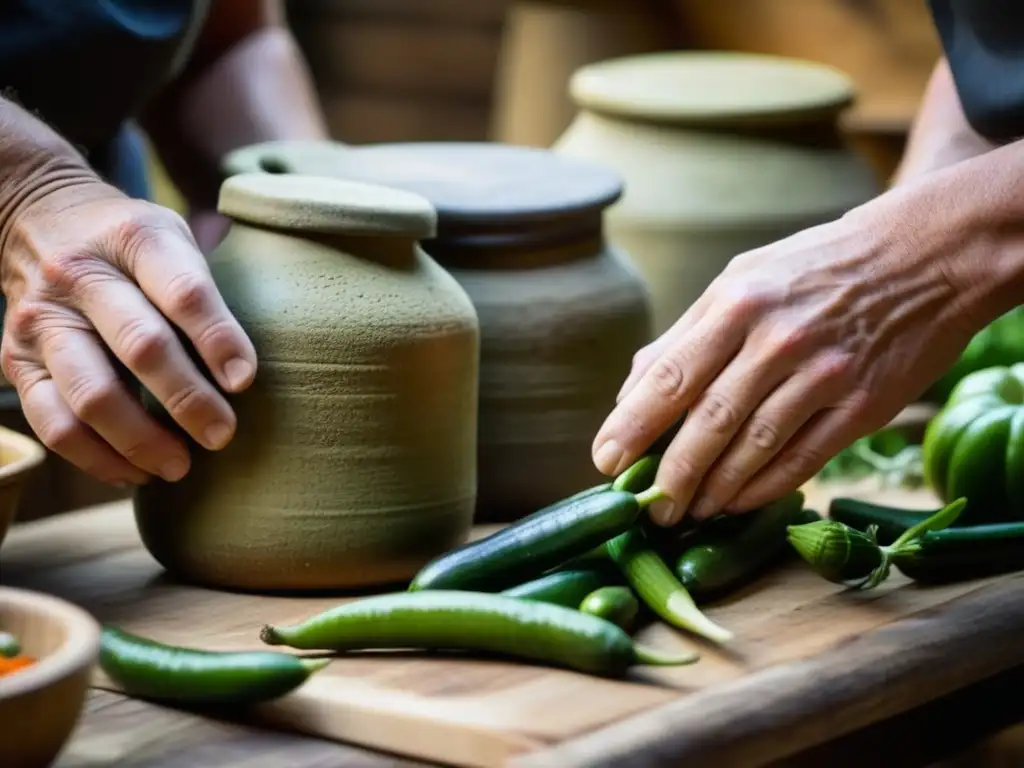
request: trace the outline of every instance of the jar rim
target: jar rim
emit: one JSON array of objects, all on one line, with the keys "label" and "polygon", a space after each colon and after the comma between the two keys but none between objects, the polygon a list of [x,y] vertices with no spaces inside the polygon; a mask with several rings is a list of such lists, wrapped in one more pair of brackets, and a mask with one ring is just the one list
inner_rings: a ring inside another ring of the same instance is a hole
[{"label": "jar rim", "polygon": [[412,192],[379,185],[327,177],[298,174],[244,173],[228,177],[220,186],[217,211],[235,220],[281,229],[329,234],[393,236],[422,239],[436,235],[437,221],[436,211],[428,200]]},{"label": "jar rim", "polygon": [[800,121],[836,113],[854,101],[856,90],[852,80],[840,70],[819,62],[792,57],[729,51],[667,51],[613,58],[588,65],[576,71],[570,79],[569,92],[579,108],[623,117],[695,125],[720,124],[774,124]]}]

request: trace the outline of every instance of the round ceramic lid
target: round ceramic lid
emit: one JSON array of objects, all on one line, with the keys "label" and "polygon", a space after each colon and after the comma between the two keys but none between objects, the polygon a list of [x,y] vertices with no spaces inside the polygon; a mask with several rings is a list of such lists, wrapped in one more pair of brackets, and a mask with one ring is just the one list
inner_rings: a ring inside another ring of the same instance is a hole
[{"label": "round ceramic lid", "polygon": [[282,228],[332,234],[383,235],[414,237],[420,239],[433,237],[436,232],[436,212],[428,200],[414,193],[379,185],[308,175],[261,173],[237,174],[225,180],[220,189],[218,210],[229,217],[251,223]]},{"label": "round ceramic lid", "polygon": [[804,117],[811,113],[831,112],[850,103],[856,94],[852,81],[839,70],[819,63],[785,57],[729,52],[663,52],[608,60],[583,67],[574,74],[569,85],[572,97],[580,107],[625,116],[693,123],[786,121]]},{"label": "round ceramic lid", "polygon": [[547,150],[496,143],[474,142],[413,142],[349,147],[331,171],[357,180],[393,186],[420,194],[433,204],[442,223],[460,222],[482,224],[557,218],[586,211],[604,209],[622,194],[622,182],[617,173],[602,166],[572,159]]}]

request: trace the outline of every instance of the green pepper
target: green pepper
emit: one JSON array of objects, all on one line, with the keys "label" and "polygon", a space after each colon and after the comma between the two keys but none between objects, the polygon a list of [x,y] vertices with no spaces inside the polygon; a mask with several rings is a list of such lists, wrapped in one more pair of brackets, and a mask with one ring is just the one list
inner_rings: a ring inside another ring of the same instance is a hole
[{"label": "green pepper", "polygon": [[1024,361],[1024,307],[1017,307],[998,318],[980,331],[974,336],[950,370],[929,389],[924,398],[930,401],[940,403],[946,402],[957,385],[967,376],[977,371],[996,366],[1010,366]]},{"label": "green pepper", "polygon": [[946,404],[927,427],[923,443],[924,474],[927,483],[944,502],[966,496],[968,505],[959,525],[973,525],[1024,519],[1024,363],[1007,367],[993,367],[969,374],[958,383]]}]

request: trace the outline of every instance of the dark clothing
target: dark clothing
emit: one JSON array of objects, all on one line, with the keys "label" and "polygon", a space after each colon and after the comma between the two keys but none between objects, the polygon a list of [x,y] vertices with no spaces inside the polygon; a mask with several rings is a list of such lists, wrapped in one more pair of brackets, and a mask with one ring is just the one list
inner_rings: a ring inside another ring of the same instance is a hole
[{"label": "dark clothing", "polygon": [[928,0],[968,122],[981,135],[997,143],[1005,143],[1024,137],[1024,4],[1018,0]]},{"label": "dark clothing", "polygon": [[38,115],[84,153],[97,172],[132,196],[145,197],[148,191],[141,141],[130,121],[146,103],[183,66],[207,12],[210,0],[1,0],[0,5],[0,85],[3,95]]}]

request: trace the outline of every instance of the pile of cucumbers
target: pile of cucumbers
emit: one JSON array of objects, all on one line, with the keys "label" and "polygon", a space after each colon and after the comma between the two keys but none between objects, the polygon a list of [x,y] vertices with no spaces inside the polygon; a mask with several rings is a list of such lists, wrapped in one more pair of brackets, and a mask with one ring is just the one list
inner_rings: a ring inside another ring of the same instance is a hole
[{"label": "pile of cucumbers", "polygon": [[[707,617],[697,605],[740,588],[793,552],[786,539],[788,528],[821,519],[803,506],[804,496],[797,491],[743,516],[720,516],[702,524],[688,522],[668,530],[650,524],[643,510],[664,495],[653,485],[660,456],[644,457],[611,482],[590,488],[532,514],[484,538],[466,544],[435,559],[417,573],[405,591],[355,599],[290,626],[263,626],[258,636],[265,645],[332,654],[352,650],[404,649],[483,654],[518,658],[600,676],[621,677],[634,665],[676,666],[696,663],[699,652],[670,656],[636,644],[631,634],[644,619],[655,617],[717,645],[729,642],[733,634]],[[99,665],[129,695],[185,706],[246,706],[270,700],[293,691],[330,660],[280,651],[214,652],[167,645],[111,627],[104,628]]]}]

